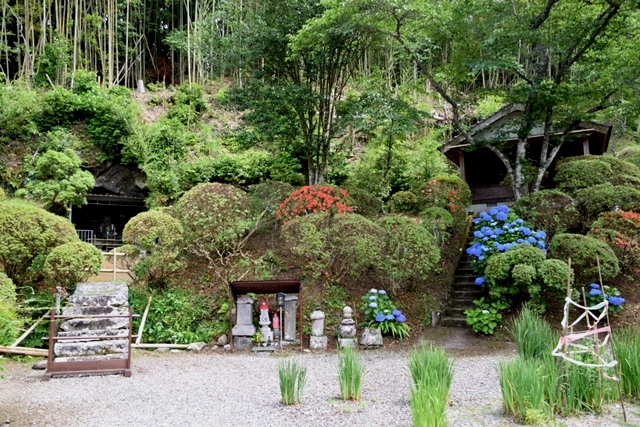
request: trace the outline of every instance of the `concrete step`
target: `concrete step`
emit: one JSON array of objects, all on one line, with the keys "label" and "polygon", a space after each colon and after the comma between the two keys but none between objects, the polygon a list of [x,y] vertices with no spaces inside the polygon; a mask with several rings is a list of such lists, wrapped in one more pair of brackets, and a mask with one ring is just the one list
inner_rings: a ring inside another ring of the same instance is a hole
[{"label": "concrete step", "polygon": [[468,327],[468,326],[466,322],[466,317],[454,317],[446,316],[441,319],[440,325],[444,327],[459,327],[463,328]]},{"label": "concrete step", "polygon": [[455,297],[451,299],[450,298],[448,307],[455,307],[472,308],[476,306],[473,303],[474,298],[455,298]]},{"label": "concrete step", "polygon": [[91,306],[87,307],[66,307],[62,308],[62,315],[64,316],[103,315],[128,315],[129,311],[128,307],[96,307]]},{"label": "concrete step", "polygon": [[470,283],[466,282],[468,283],[454,283],[452,287],[452,292],[460,291],[473,292],[478,292],[482,293],[483,291],[482,287],[479,286],[474,283]]},{"label": "concrete step", "polygon": [[[77,330],[65,332],[63,331],[58,332],[58,337],[113,337],[128,338],[128,329],[100,329],[98,330]],[[81,338],[83,339],[67,340],[59,340],[62,342],[66,341],[69,342],[91,341],[100,340],[100,338]]]},{"label": "concrete step", "polygon": [[462,318],[463,316],[466,320],[466,316],[463,312],[471,307],[457,307],[449,306],[445,311],[445,317]]},{"label": "concrete step", "polygon": [[69,299],[69,305],[78,307],[121,306],[128,306],[128,287],[126,283],[112,282],[92,282],[90,283],[82,283],[78,284],[75,293]]}]

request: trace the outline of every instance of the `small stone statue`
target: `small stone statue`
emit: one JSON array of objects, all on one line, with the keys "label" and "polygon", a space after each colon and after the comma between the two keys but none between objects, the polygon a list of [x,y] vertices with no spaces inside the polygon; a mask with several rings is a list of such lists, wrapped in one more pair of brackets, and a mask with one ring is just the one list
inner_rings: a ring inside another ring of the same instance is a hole
[{"label": "small stone statue", "polygon": [[326,350],[327,348],[328,341],[326,336],[324,336],[324,324],[325,314],[320,310],[320,306],[318,304],[314,311],[310,314],[311,326],[310,349],[315,350]]},{"label": "small stone statue", "polygon": [[340,348],[349,347],[356,347],[357,343],[356,334],[356,327],[355,322],[352,318],[352,309],[348,306],[343,307],[343,319],[339,328],[339,333],[341,338],[338,339],[338,345]]}]

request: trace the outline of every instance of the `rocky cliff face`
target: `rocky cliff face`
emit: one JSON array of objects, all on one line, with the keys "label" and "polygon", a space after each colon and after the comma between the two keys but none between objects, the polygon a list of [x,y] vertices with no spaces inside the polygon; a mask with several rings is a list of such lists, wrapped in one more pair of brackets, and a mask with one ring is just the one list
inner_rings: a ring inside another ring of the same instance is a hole
[{"label": "rocky cliff face", "polygon": [[116,195],[120,196],[145,198],[147,194],[146,185],[146,175],[139,169],[135,166],[127,166],[117,163],[106,163],[88,170],[94,175],[95,181],[95,186],[91,193]]}]

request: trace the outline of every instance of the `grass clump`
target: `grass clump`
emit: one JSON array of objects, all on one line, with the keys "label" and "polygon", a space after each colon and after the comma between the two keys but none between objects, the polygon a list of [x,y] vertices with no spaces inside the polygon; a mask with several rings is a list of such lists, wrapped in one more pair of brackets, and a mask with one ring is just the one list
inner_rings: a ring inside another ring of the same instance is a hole
[{"label": "grass clump", "polygon": [[286,405],[293,405],[302,401],[302,397],[306,381],[307,368],[300,365],[294,360],[285,360],[280,363],[278,368],[279,374],[281,398],[282,403]]},{"label": "grass clump", "polygon": [[448,399],[449,391],[453,376],[453,361],[449,359],[443,349],[424,345],[410,353],[409,368],[412,379],[410,402],[413,425],[417,427],[439,427],[448,426],[445,413]]},{"label": "grass clump", "polygon": [[558,338],[553,333],[549,324],[538,315],[531,310],[528,305],[525,304],[522,309],[518,318],[515,319],[509,329],[510,334],[512,335],[517,346],[519,355],[525,359],[529,359],[547,357],[551,357],[551,353]]},{"label": "grass clump", "polygon": [[614,344],[615,352],[619,365],[622,394],[635,398],[640,398],[640,328],[636,326],[623,328],[616,332]]},{"label": "grass clump", "polygon": [[362,380],[364,369],[362,358],[353,348],[347,347],[338,353],[338,372],[341,395],[343,400],[353,400],[358,401],[361,396]]}]

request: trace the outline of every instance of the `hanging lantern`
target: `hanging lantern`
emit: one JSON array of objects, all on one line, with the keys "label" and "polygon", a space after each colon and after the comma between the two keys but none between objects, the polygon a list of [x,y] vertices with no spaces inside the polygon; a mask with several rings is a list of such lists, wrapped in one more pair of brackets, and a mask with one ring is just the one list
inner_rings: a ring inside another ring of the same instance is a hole
[{"label": "hanging lantern", "polygon": [[285,294],[280,292],[276,294],[276,305],[279,307],[284,307],[285,305]]}]

